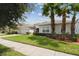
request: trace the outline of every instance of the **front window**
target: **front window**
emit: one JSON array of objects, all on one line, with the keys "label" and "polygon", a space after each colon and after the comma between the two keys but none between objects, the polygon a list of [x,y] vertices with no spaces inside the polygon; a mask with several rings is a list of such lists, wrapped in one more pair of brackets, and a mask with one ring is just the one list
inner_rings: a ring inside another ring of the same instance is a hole
[{"label": "front window", "polygon": [[43,33],[49,33],[49,27],[43,27],[43,31],[42,29]]}]

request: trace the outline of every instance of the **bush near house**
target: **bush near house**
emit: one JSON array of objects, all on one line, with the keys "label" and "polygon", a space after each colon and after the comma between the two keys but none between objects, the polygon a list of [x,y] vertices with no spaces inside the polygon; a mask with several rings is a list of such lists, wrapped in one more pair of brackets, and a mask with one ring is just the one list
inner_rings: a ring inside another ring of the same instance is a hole
[{"label": "bush near house", "polygon": [[71,38],[72,41],[75,42],[77,41],[78,37],[75,33]]},{"label": "bush near house", "polygon": [[13,32],[9,32],[6,34],[18,34],[18,32],[16,31],[11,31]]},{"label": "bush near house", "polygon": [[34,33],[34,35],[36,35],[45,36],[53,39],[65,41],[72,42],[72,41],[76,42],[77,41],[78,35],[76,34],[72,36],[73,35],[65,33],[63,34],[54,34],[42,33]]}]

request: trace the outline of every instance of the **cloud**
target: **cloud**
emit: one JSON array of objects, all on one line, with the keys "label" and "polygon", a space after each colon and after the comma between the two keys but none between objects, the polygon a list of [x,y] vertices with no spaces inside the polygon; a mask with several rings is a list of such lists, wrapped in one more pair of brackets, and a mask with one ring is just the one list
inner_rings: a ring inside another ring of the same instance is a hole
[{"label": "cloud", "polygon": [[42,13],[38,13],[38,16],[42,16]]}]

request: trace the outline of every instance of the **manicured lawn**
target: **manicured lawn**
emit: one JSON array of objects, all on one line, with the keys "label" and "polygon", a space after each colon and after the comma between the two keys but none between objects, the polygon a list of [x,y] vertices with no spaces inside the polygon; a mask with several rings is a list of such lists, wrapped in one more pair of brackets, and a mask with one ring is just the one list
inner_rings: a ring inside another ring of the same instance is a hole
[{"label": "manicured lawn", "polygon": [[0,56],[22,56],[24,55],[20,53],[13,50],[2,45],[0,45]]},{"label": "manicured lawn", "polygon": [[41,36],[29,35],[20,35],[18,36],[8,37],[4,38],[6,39],[19,42],[27,44],[29,44],[41,47],[46,48],[53,50],[59,51],[71,54],[78,55],[79,55],[79,45],[75,44],[62,41],[54,40],[55,39],[50,39],[46,37]]}]

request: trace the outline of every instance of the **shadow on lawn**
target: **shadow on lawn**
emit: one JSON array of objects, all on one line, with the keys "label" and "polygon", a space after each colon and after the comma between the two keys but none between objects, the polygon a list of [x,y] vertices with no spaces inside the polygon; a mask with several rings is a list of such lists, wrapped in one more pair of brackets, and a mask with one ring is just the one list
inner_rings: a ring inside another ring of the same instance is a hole
[{"label": "shadow on lawn", "polygon": [[28,38],[34,41],[35,41],[40,45],[45,45],[43,46],[49,45],[55,47],[59,47],[59,44],[55,41],[49,40],[48,38],[39,36],[40,37],[36,36],[29,36]]},{"label": "shadow on lawn", "polygon": [[[0,47],[0,56],[1,56],[6,52],[10,51],[10,49],[5,47]],[[0,46],[1,46],[1,45],[0,44]]]}]

